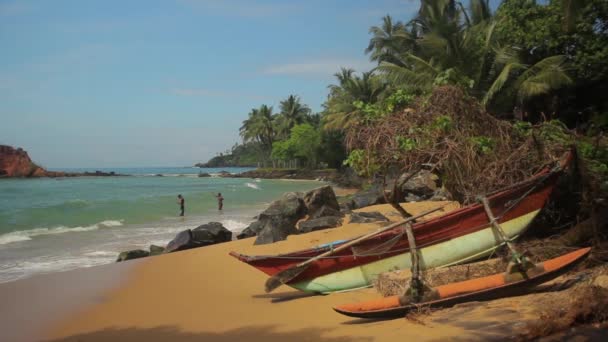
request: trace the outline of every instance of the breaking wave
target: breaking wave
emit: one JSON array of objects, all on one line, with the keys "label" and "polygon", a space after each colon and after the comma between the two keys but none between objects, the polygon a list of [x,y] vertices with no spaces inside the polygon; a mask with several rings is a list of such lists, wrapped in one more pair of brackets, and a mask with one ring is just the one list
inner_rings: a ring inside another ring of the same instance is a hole
[{"label": "breaking wave", "polygon": [[16,242],[31,240],[35,236],[46,235],[61,234],[73,232],[82,232],[96,230],[102,228],[116,227],[123,225],[122,220],[107,220],[88,226],[68,227],[62,226],[51,228],[37,228],[20,231],[16,231],[0,235],[0,245]]}]

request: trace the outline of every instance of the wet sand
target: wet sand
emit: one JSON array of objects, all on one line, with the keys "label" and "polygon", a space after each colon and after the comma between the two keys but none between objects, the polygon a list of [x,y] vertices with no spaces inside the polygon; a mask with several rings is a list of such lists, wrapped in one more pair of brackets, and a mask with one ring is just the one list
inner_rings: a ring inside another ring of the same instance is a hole
[{"label": "wet sand", "polygon": [[[234,241],[202,248],[112,265],[113,269],[129,268],[129,274],[119,287],[96,292],[94,303],[87,302],[85,307],[71,308],[68,313],[64,310],[52,326],[45,330],[46,341],[235,341],[242,338],[252,341],[393,341],[405,338],[417,341],[426,341],[451,339],[472,340],[509,337],[514,324],[527,316],[513,308],[498,307],[491,311],[477,309],[479,302],[441,311],[422,323],[406,318],[384,321],[373,321],[354,319],[337,314],[331,308],[335,305],[378,297],[374,288],[326,295],[309,295],[284,286],[267,295],[263,289],[267,275],[227,255],[231,251],[254,255],[281,253],[363,234],[379,228],[377,224],[347,224],[343,227],[290,237],[285,241],[269,245],[253,246],[253,239]],[[414,214],[436,207],[438,202],[407,204],[406,209]],[[387,204],[363,209],[382,211],[395,222],[400,219]],[[35,306],[35,302],[25,301],[24,306]]]}]

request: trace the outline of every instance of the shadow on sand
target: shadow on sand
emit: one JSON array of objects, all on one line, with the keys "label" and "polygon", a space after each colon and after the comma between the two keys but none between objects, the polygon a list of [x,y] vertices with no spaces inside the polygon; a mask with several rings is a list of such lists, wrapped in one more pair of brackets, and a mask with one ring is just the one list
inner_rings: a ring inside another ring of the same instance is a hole
[{"label": "shadow on sand", "polygon": [[229,342],[242,340],[250,342],[265,341],[312,341],[345,342],[353,341],[358,342],[365,342],[373,340],[367,337],[366,338],[349,336],[333,337],[324,337],[322,335],[331,331],[331,329],[315,328],[303,329],[290,332],[279,332],[275,331],[276,326],[267,326],[245,327],[218,333],[212,332],[188,332],[182,331],[175,327],[169,326],[163,326],[149,329],[129,328],[109,328],[98,331],[74,335],[59,339],[47,340],[44,342],[109,341],[144,341],[148,342],[157,341],[183,341],[187,342],[202,341],[210,341]]},{"label": "shadow on sand", "polygon": [[290,291],[292,292],[287,292],[272,294],[273,293],[267,294],[263,294],[253,295],[252,298],[271,299],[271,303],[277,303],[289,301],[304,298],[321,295],[323,294],[298,291]]}]

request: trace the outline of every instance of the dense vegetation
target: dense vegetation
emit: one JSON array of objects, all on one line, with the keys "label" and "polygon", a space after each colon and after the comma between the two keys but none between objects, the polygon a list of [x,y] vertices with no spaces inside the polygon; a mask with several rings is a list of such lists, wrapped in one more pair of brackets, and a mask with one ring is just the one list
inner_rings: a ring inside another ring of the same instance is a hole
[{"label": "dense vegetation", "polygon": [[[342,69],[335,74],[336,82],[328,87],[329,94],[321,113],[315,114],[293,94],[280,103],[278,114],[267,104],[251,110],[240,130],[244,146],[217,160],[253,160],[268,167],[338,167],[348,164],[361,174],[370,176],[392,167],[408,170],[427,156],[437,169],[445,167],[438,158],[431,160],[437,150],[448,149],[447,140],[477,153],[476,158],[490,160],[505,157],[496,130],[461,129],[458,134],[466,134],[454,140],[454,127],[468,127],[461,113],[484,112],[468,118],[492,117],[495,127],[507,125],[501,132],[512,136],[512,143],[528,137],[542,144],[545,130],[557,132],[562,146],[576,142],[594,174],[604,178],[608,173],[608,155],[604,133],[608,124],[608,54],[608,2],[604,0],[503,0],[495,12],[491,10],[488,0],[471,0],[467,3],[451,0],[422,0],[416,17],[403,21],[387,15],[379,25],[370,28],[371,37],[365,51],[377,65],[373,70],[357,74],[353,69]],[[456,104],[466,103],[469,107],[443,113],[433,112],[427,109],[448,110],[451,99]],[[443,105],[428,102],[433,97]],[[395,135],[382,134],[395,129]]]}]

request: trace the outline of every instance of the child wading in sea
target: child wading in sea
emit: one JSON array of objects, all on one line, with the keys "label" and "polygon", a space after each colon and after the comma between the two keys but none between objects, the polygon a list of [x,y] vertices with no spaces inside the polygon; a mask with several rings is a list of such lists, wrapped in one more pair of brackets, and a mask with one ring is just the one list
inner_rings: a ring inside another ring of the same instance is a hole
[{"label": "child wading in sea", "polygon": [[180,207],[180,211],[181,211],[179,216],[184,216],[185,202],[185,201],[181,194],[177,195],[178,199],[177,201]]}]

